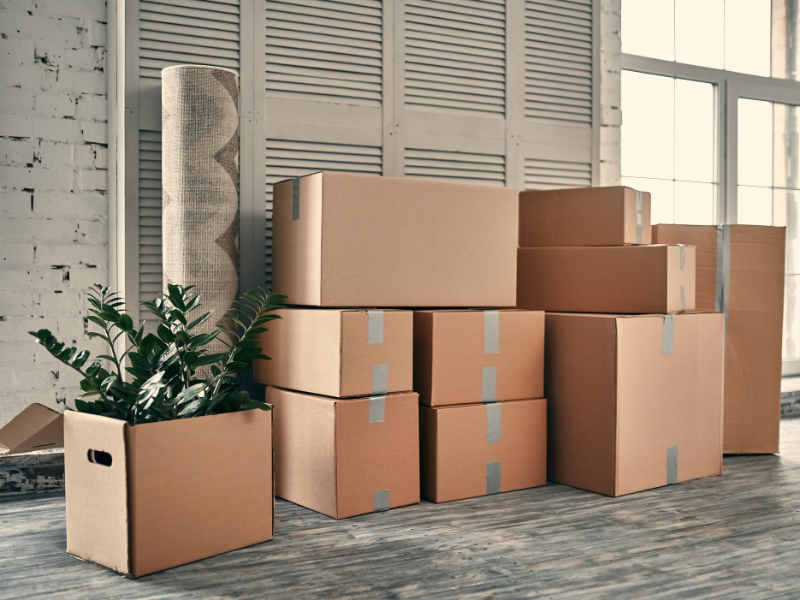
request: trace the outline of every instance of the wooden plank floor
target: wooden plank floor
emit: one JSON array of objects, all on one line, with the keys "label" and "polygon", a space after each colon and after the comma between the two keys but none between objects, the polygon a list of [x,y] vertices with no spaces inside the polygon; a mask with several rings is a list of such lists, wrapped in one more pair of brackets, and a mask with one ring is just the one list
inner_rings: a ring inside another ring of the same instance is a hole
[{"label": "wooden plank floor", "polygon": [[275,540],[132,581],[65,555],[64,496],[15,499],[0,503],[0,599],[31,597],[96,599],[259,598],[522,598],[800,598],[800,419],[782,422],[782,456],[742,456],[725,458],[723,476],[612,499],[559,485],[440,505],[426,504],[338,521],[280,500],[277,505]]}]

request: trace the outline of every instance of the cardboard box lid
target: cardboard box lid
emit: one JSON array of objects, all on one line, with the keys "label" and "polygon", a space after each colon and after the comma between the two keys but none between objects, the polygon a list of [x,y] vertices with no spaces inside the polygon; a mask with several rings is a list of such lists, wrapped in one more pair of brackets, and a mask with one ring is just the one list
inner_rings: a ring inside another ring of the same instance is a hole
[{"label": "cardboard box lid", "polygon": [[518,249],[517,307],[551,312],[644,313],[670,313],[693,310],[695,306],[695,248],[691,246],[666,245],[571,247],[539,247]]},{"label": "cardboard box lid", "polygon": [[63,447],[64,443],[63,422],[63,415],[39,403],[35,403],[28,406],[0,430],[0,446],[6,449],[10,455],[52,448]]},{"label": "cardboard box lid", "polygon": [[528,191],[520,192],[520,247],[549,246],[610,246],[628,244],[651,244],[651,227],[650,223],[651,201],[650,192],[641,192],[625,186],[612,186]]}]

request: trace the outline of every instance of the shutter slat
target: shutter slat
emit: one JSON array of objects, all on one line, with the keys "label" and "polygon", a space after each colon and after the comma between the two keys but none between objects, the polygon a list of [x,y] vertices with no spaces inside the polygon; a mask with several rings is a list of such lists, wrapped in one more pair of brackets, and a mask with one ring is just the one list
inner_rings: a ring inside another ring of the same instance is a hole
[{"label": "shutter slat", "polygon": [[405,48],[405,100],[408,105],[424,106],[437,110],[450,109],[499,114],[505,114],[506,45],[505,34],[505,3],[482,0],[453,1],[449,0],[408,0],[406,7]]},{"label": "shutter slat", "polygon": [[455,182],[474,183],[486,185],[501,186],[505,185],[505,157],[500,155],[489,155],[428,150],[422,149],[406,149],[405,156],[405,177],[420,178]]},{"label": "shutter slat", "polygon": [[294,3],[267,0],[267,62],[265,82],[268,97],[300,99],[339,104],[345,103],[366,106],[380,106],[382,101],[382,3],[378,0],[371,0],[359,3],[337,0]]},{"label": "shutter slat", "polygon": [[525,159],[525,190],[554,189],[572,187],[586,187],[591,185],[591,165],[587,163],[556,161],[550,161],[535,159]]},{"label": "shutter slat", "polygon": [[162,291],[162,192],[161,169],[161,132],[140,130],[139,135],[139,167],[138,171],[139,191],[138,213],[139,217],[139,263],[138,267],[140,300],[151,300]]},{"label": "shutter slat", "polygon": [[593,57],[592,53],[593,17],[591,2],[560,0],[526,0],[525,7],[525,114],[527,118],[553,123],[572,124],[591,124],[593,101]]}]

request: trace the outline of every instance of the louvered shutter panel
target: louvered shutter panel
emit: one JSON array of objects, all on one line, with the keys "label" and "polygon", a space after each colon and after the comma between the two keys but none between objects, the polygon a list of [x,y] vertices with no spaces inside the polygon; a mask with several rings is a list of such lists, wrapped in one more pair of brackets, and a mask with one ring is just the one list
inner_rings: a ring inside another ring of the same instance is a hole
[{"label": "louvered shutter panel", "polygon": [[[319,171],[333,171],[382,175],[382,151],[380,147],[359,146],[339,144],[269,139],[267,143],[266,218],[271,225],[273,204],[273,184],[284,179],[301,176]],[[267,285],[271,285],[272,245],[272,234],[270,225],[267,235],[266,255],[267,271]]]},{"label": "louvered shutter panel", "polygon": [[304,2],[282,2],[267,0],[267,24],[266,87],[268,96],[279,98],[291,98],[333,103],[352,103],[377,107],[381,106],[382,72],[382,8],[380,0],[366,0],[358,2],[311,0]]},{"label": "louvered shutter panel", "polygon": [[505,185],[505,156],[497,155],[476,154],[460,152],[451,152],[411,149],[407,149],[405,157],[405,177],[429,179],[450,182],[491,185],[501,187]]},{"label": "louvered shutter panel", "polygon": [[525,190],[541,190],[574,187],[584,187],[591,186],[592,182],[591,165],[586,163],[563,161],[553,161],[533,159],[525,159]]},{"label": "louvered shutter panel", "polygon": [[503,0],[407,0],[405,20],[406,24],[405,44],[406,52],[406,104],[504,114],[505,108],[505,7]]},{"label": "louvered shutter panel", "polygon": [[161,69],[178,64],[192,64],[225,67],[239,72],[240,28],[239,0],[171,0],[163,2],[139,0],[139,78],[141,110],[151,121],[142,123],[139,134],[139,293],[142,300],[150,300],[163,290],[162,256],[161,217],[162,196],[161,177],[160,87]]},{"label": "louvered shutter panel", "polygon": [[592,5],[590,0],[539,0],[526,2],[525,19],[526,84],[525,89],[525,117],[550,121],[591,124],[592,110]]}]

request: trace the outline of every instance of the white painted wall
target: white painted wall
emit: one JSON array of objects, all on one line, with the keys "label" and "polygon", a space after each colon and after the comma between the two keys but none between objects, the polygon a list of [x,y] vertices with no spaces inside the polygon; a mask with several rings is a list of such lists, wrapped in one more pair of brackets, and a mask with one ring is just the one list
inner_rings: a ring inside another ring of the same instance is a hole
[{"label": "white painted wall", "polygon": [[600,29],[601,33],[600,48],[600,142],[599,186],[615,186],[620,184],[621,175],[620,160],[620,129],[622,121],[621,102],[621,0],[600,0]]},{"label": "white painted wall", "polygon": [[97,351],[85,336],[86,287],[94,282],[105,283],[108,275],[107,216],[107,120],[105,59],[106,53],[106,4],[104,0],[0,0],[0,427],[31,401],[53,406],[78,394],[78,377],[36,345],[27,331],[47,327],[64,341]]}]

